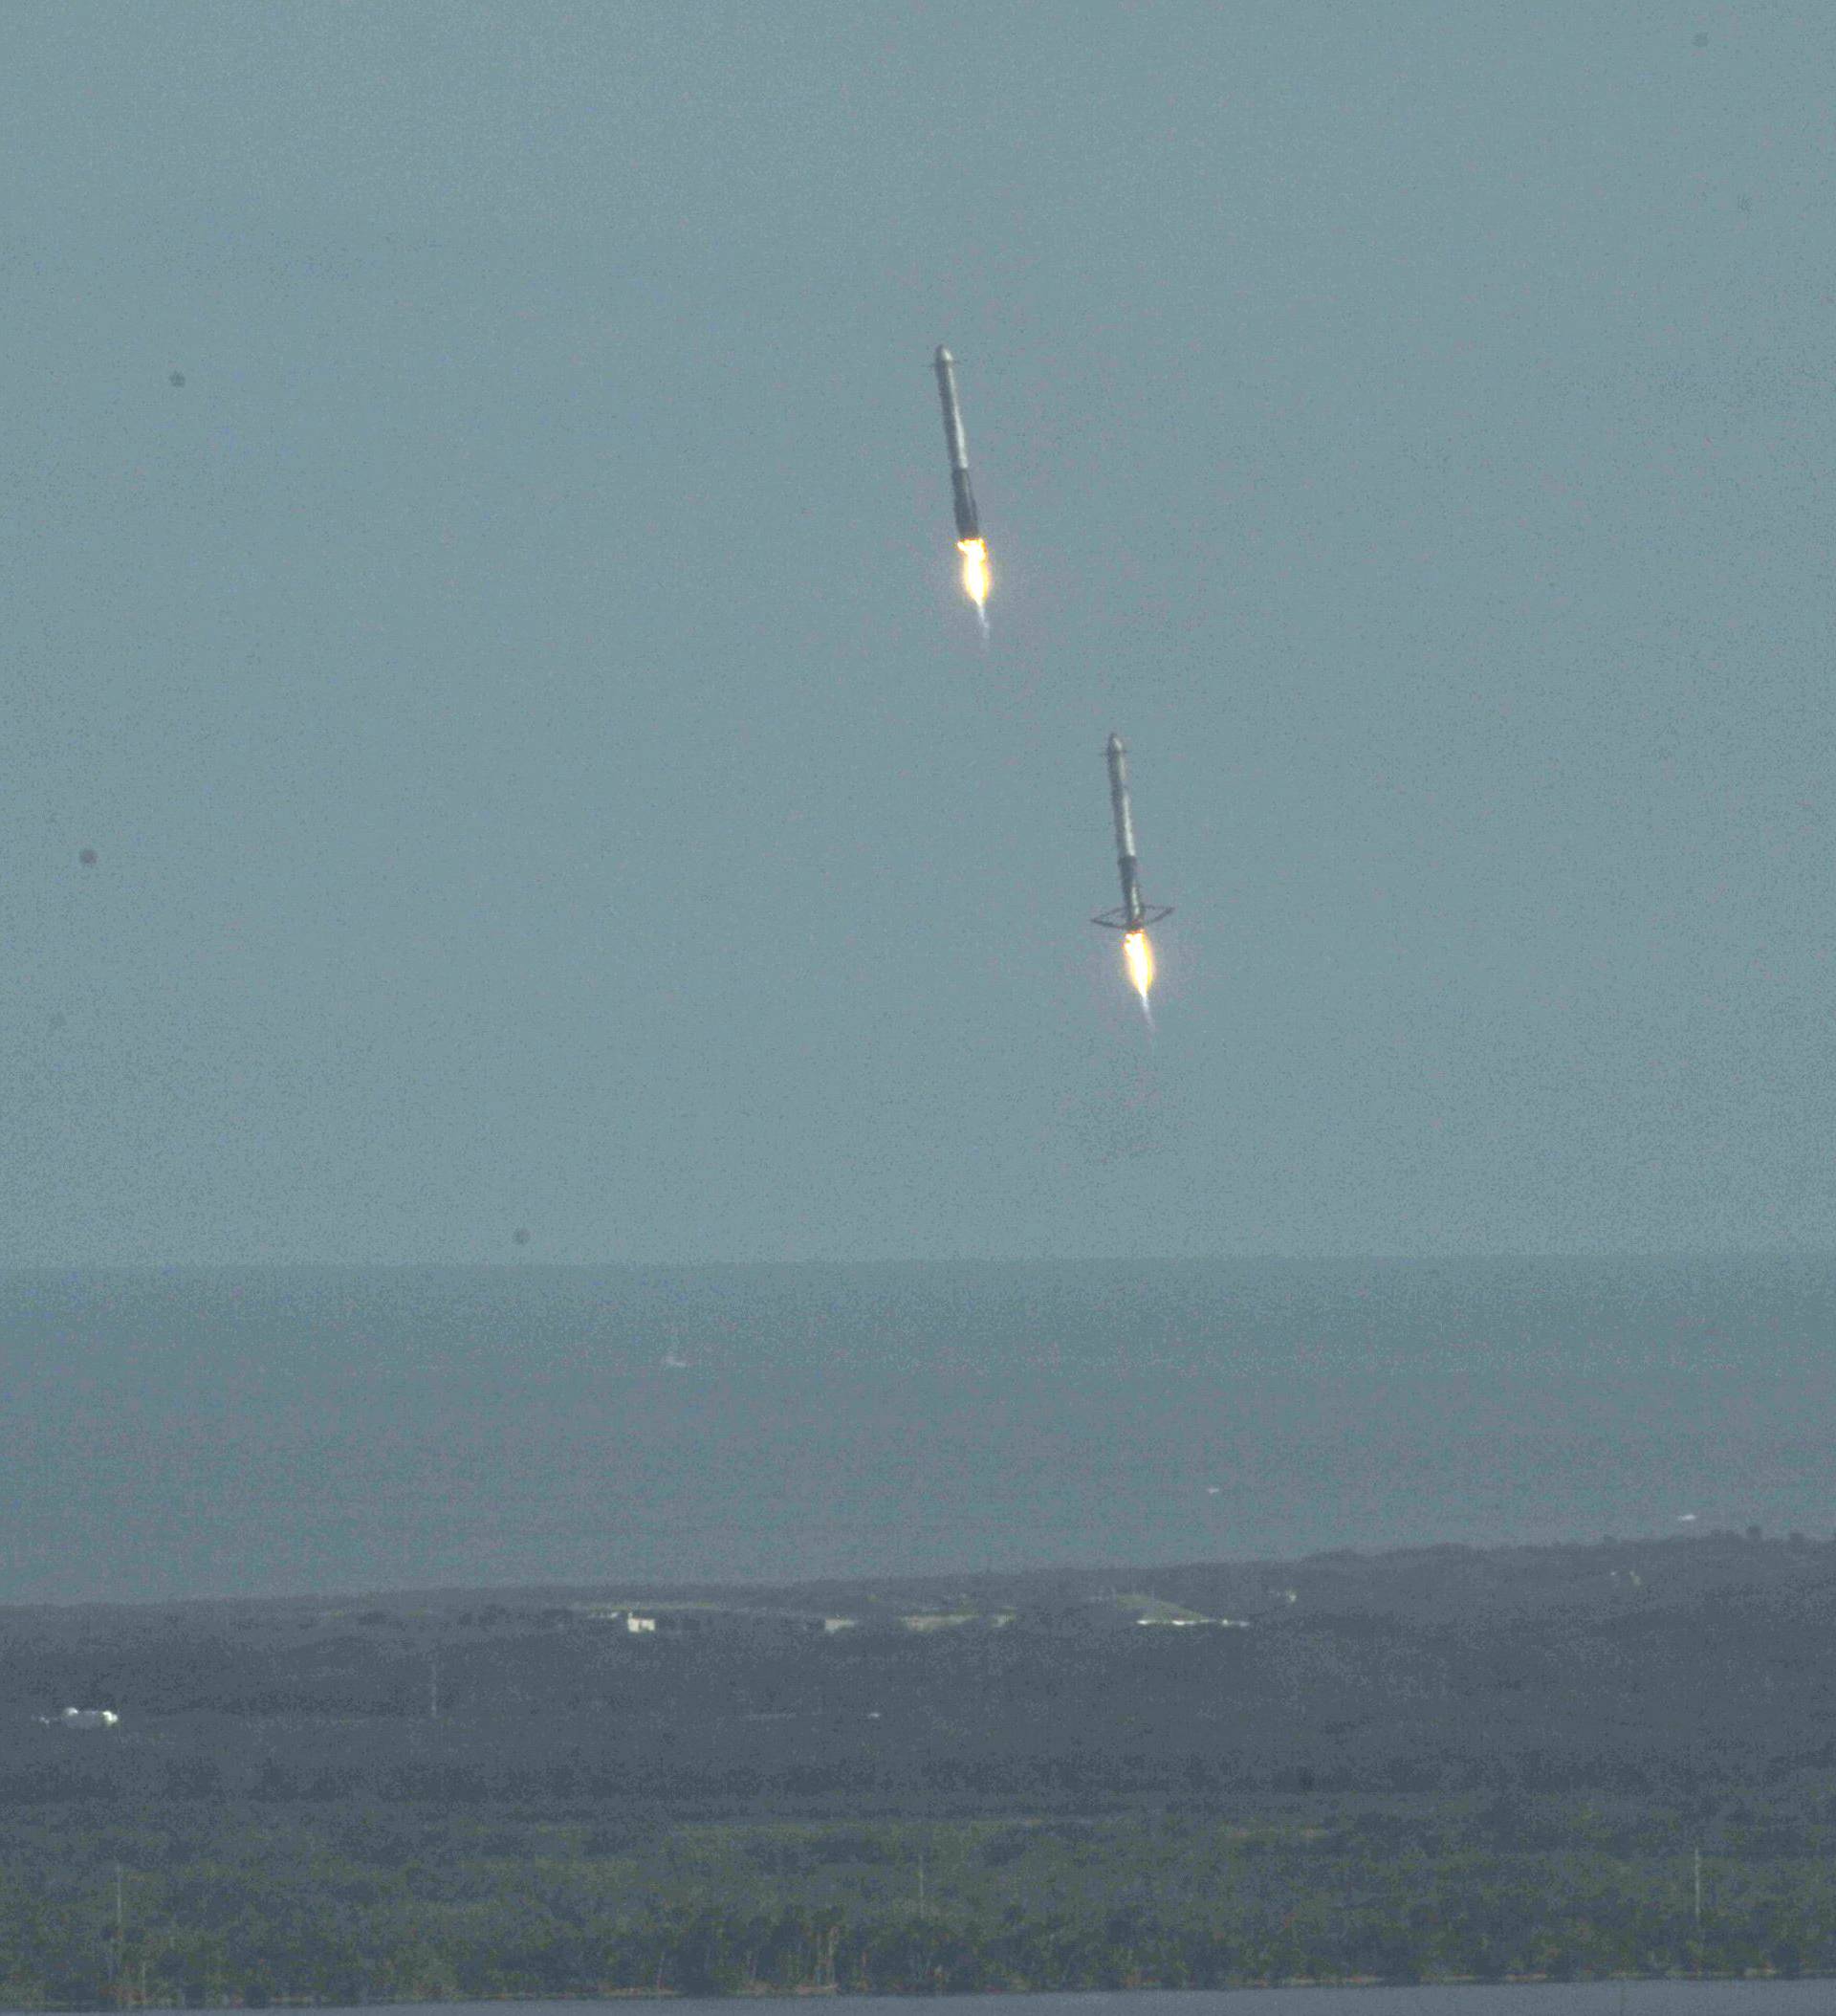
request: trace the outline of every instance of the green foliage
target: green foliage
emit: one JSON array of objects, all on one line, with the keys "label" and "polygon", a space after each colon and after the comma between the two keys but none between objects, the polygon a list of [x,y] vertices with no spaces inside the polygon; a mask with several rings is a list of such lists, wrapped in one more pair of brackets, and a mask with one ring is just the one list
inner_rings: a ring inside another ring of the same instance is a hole
[{"label": "green foliage", "polygon": [[[1836,1876],[1827,1824],[1749,1810],[1705,1859],[1705,1909],[1695,1924],[1692,1856],[1658,1813],[1606,1830],[1597,1807],[1542,1810],[1536,1846],[1498,1843],[1494,1814],[1383,1808],[1344,1815],[1333,1826],[1286,1813],[1037,1824],[1011,1821],[632,1828],[617,1812],[251,1805],[120,1812],[55,1805],[11,1811],[0,1824],[0,2003],[16,2007],[454,2000],[659,1990],[694,1996],[837,1989],[885,1992],[1213,1986],[1244,1982],[1836,1970]],[[1764,1852],[1750,1846],[1755,1819],[1763,1819]]]}]

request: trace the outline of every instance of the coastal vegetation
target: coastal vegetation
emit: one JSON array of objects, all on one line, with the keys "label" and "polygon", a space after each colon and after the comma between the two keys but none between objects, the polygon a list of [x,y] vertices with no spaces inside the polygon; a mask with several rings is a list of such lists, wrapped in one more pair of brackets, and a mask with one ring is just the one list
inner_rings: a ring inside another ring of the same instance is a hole
[{"label": "coastal vegetation", "polygon": [[16,2007],[411,2001],[614,1993],[919,1992],[1225,1985],[1257,1982],[1799,1972],[1836,1970],[1836,1826],[1795,1826],[1758,1809],[1711,1829],[1698,1916],[1691,1815],[1542,1803],[1508,1811],[1367,1808],[1328,1825],[1286,1815],[1224,1820],[1183,1814],[1081,1821],[795,1826],[681,1826],[609,1811],[565,1817],[513,1808],[257,1807],[100,1815],[78,1808],[11,1813],[0,1848],[0,2005]]},{"label": "coastal vegetation", "polygon": [[1319,1557],[1297,1563],[754,1591],[552,1591],[0,1612],[0,2006],[213,2005],[638,1993],[936,1992],[1357,1980],[1836,1972],[1836,1545],[1746,1534],[1559,1548]]}]

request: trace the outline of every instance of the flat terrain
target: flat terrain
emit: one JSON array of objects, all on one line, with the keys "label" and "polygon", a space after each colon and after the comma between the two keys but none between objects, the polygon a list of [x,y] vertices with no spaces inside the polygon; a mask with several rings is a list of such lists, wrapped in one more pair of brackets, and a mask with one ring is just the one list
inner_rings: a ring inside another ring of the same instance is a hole
[{"label": "flat terrain", "polygon": [[[1091,1812],[1235,1801],[1251,1792],[1454,1794],[1559,1789],[1637,1797],[1819,1781],[1836,1754],[1836,1544],[1711,1534],[1687,1540],[1529,1549],[1323,1556],[1287,1565],[1146,1568],[745,1590],[619,1588],[0,1612],[0,1789],[10,1798],[641,1798],[666,1812],[703,1817]],[[78,1732],[40,1720],[69,1706],[114,1710],[118,1727]]]},{"label": "flat terrain", "polygon": [[1836,1966],[1836,1544],[1711,1532],[1682,1540],[1486,1551],[1459,1548],[1298,1561],[725,1590],[620,1587],[0,1611],[0,2004],[470,1996],[633,1988],[983,1988]]}]

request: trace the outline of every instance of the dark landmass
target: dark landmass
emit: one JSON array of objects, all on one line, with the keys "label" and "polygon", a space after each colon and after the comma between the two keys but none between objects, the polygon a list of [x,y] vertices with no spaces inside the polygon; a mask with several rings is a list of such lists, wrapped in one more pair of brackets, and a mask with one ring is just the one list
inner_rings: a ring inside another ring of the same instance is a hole
[{"label": "dark landmass", "polygon": [[[0,1791],[10,1801],[68,1798],[640,1798],[669,1816],[701,1819],[1116,1811],[1267,1793],[1452,1793],[1501,1787],[1645,1794],[1786,1782],[1836,1763],[1836,1544],[1714,1534],[1684,1540],[1547,1548],[1321,1556],[1289,1566],[1211,1566],[799,1586],[779,1590],[621,1588],[0,1611]],[[93,1742],[38,1720],[69,1705],[115,1710],[121,1722]]]},{"label": "dark landmass", "polygon": [[0,2000],[11,2005],[555,1994],[630,1989],[1058,1987],[1279,1980],[1836,1967],[1836,1543],[1748,1533],[1560,1547],[1320,1556],[1298,1562],[724,1589],[628,1587],[0,1611]]}]

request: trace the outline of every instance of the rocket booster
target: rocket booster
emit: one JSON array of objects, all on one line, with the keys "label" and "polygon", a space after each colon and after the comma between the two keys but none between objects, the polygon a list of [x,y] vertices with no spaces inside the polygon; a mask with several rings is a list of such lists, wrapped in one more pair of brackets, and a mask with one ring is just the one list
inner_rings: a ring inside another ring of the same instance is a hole
[{"label": "rocket booster", "polygon": [[938,345],[932,363],[937,377],[947,450],[950,464],[956,532],[959,543],[982,538],[977,510],[970,479],[966,441],[951,353],[946,346]]},{"label": "rocket booster", "polygon": [[1134,933],[1172,913],[1169,907],[1146,904],[1141,895],[1126,763],[1126,749],[1119,735],[1112,733],[1106,741],[1105,754],[1122,898],[1122,904],[1092,918],[1101,927]]}]

